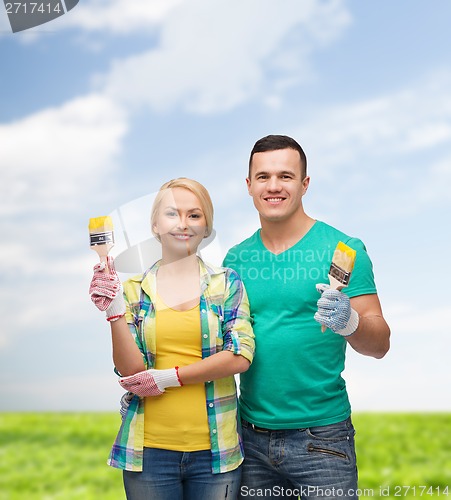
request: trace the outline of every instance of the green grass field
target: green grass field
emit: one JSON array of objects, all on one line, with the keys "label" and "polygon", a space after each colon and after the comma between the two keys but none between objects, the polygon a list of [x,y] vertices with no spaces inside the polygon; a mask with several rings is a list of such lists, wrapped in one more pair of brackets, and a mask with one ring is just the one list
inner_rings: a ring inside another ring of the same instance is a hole
[{"label": "green grass field", "polygon": [[[0,500],[70,500],[75,499],[94,500],[124,499],[121,472],[106,466],[106,460],[119,424],[119,416],[111,413],[0,413]],[[360,482],[361,498],[451,498],[451,413],[433,414],[395,414],[362,413],[352,416],[357,432],[357,451]]]}]

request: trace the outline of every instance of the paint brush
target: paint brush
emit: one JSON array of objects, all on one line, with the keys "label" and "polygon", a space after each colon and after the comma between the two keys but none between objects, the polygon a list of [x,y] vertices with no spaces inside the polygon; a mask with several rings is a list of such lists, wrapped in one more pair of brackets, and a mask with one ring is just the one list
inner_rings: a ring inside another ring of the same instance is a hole
[{"label": "paint brush", "polygon": [[114,245],[114,238],[112,217],[108,216],[103,216],[101,217],[91,218],[89,221],[89,225],[90,245],[93,250],[96,251],[99,256],[101,262],[105,262],[106,266],[105,270],[109,274],[109,269],[107,263],[107,257],[110,250]]},{"label": "paint brush", "polygon": [[[340,241],[339,241],[333,255],[332,261],[328,275],[331,289],[340,290],[348,286],[355,261],[356,255],[356,251]],[[322,333],[326,330],[326,326],[322,325],[321,329]]]}]

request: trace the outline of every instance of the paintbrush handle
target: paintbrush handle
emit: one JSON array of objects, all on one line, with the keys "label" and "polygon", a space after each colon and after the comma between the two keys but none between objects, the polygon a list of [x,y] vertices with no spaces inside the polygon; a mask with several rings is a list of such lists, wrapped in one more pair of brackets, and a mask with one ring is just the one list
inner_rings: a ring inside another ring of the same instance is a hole
[{"label": "paintbrush handle", "polygon": [[95,245],[91,247],[99,256],[99,258],[100,262],[104,262],[105,264],[105,272],[110,275],[110,270],[109,268],[107,259],[109,251],[112,247],[114,245],[110,244],[102,244],[100,245]]}]

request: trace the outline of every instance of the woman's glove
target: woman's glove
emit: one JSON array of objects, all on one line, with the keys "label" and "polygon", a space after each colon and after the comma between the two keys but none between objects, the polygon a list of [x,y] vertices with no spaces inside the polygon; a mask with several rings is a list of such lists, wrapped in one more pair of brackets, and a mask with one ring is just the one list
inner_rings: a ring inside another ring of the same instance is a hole
[{"label": "woman's glove", "polygon": [[182,384],[178,376],[178,367],[175,368],[162,370],[152,369],[146,370],[127,377],[123,377],[118,380],[120,384],[124,389],[141,397],[156,396],[162,395],[167,387],[180,387]]},{"label": "woman's glove", "polygon": [[330,289],[328,284],[318,284],[315,288],[322,294],[317,303],[318,309],[314,316],[315,320],[340,335],[345,337],[354,333],[359,325],[359,315],[351,306],[349,297],[343,293],[337,290]]},{"label": "woman's glove", "polygon": [[121,406],[119,411],[120,411],[121,416],[123,420],[124,419],[127,413],[132,399],[133,399],[134,395],[130,392],[127,391],[121,398],[120,403]]},{"label": "woman's glove", "polygon": [[[107,264],[104,262],[99,263],[94,266],[94,274],[91,282],[89,291],[92,301],[100,311],[106,311],[107,321],[115,321],[125,314],[125,303],[122,292],[122,286],[114,267],[113,257],[107,256]],[[105,271],[108,265],[109,272]]]}]

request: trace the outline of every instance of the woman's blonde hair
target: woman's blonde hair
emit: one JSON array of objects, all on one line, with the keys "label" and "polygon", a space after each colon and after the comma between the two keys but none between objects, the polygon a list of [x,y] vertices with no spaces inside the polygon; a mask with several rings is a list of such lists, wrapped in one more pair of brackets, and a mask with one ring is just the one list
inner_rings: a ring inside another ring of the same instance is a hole
[{"label": "woman's blonde hair", "polygon": [[185,177],[180,177],[167,182],[161,186],[154,200],[151,213],[151,226],[152,234],[157,238],[155,239],[160,240],[159,235],[154,232],[154,227],[162,199],[168,190],[176,188],[183,188],[193,193],[198,199],[206,220],[206,232],[205,237],[209,237],[213,229],[213,205],[209,194],[207,190],[203,185],[196,181]]}]

